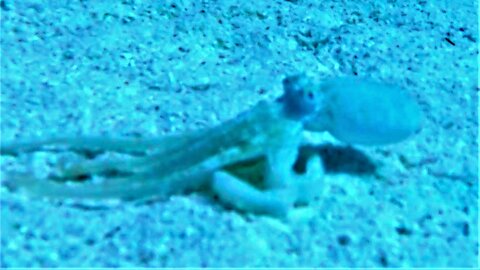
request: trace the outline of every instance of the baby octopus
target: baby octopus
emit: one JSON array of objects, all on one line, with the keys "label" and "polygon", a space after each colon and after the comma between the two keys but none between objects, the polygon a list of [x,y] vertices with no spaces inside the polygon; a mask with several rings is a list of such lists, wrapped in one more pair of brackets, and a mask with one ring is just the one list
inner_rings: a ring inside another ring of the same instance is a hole
[{"label": "baby octopus", "polygon": [[[224,203],[238,210],[260,214],[283,217],[297,204],[308,204],[320,190],[324,170],[320,156],[316,153],[306,160],[306,172],[301,174],[294,171],[293,166],[298,157],[303,132],[328,132],[341,141],[349,144],[380,145],[399,142],[419,130],[421,122],[421,112],[417,103],[402,90],[389,85],[356,78],[337,78],[320,82],[303,74],[286,77],[283,81],[284,94],[272,102],[262,101],[250,110],[220,125],[201,130],[149,139],[92,137],[64,137],[19,141],[2,144],[0,148],[1,155],[16,155],[60,146],[80,154],[110,152],[124,153],[129,158],[111,158],[102,160],[90,158],[60,166],[55,174],[44,181],[36,178],[33,173],[7,173],[3,181],[7,186],[25,190],[29,195],[51,198],[103,199],[107,198],[132,199],[165,198],[173,194],[179,194],[197,190],[206,190],[212,192]],[[103,178],[101,182],[90,180],[99,177]]]}]

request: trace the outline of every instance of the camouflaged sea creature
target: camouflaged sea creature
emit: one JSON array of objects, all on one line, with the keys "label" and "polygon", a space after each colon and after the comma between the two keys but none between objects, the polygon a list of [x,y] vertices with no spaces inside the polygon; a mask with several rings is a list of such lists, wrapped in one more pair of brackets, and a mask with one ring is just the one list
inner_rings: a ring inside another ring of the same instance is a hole
[{"label": "camouflaged sea creature", "polygon": [[[0,152],[4,155],[15,155],[43,149],[48,146],[62,146],[68,150],[80,153],[113,151],[128,154],[130,158],[105,160],[89,159],[61,167],[57,174],[44,181],[35,178],[32,173],[20,174],[7,173],[2,181],[9,186],[27,191],[30,195],[54,198],[98,198],[143,199],[155,197],[164,198],[174,194],[198,190],[208,190],[217,195],[221,201],[239,210],[276,216],[285,216],[294,205],[307,204],[321,189],[323,168],[320,156],[314,154],[307,161],[305,174],[297,174],[293,169],[302,141],[303,131],[328,132],[345,143],[375,145],[399,142],[420,129],[421,113],[417,104],[400,89],[387,85],[354,78],[338,78],[319,83],[303,74],[284,78],[284,94],[273,102],[261,102],[252,109],[225,123],[208,129],[150,139],[107,138],[89,137],[55,138],[1,144]],[[99,183],[87,180],[97,176],[104,177]],[[79,177],[86,180],[79,182]]]}]

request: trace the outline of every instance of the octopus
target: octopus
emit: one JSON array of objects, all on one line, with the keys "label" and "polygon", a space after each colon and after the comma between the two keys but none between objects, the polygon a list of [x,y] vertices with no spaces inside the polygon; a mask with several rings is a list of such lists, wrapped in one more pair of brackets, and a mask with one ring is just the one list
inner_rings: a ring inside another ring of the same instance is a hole
[{"label": "octopus", "polygon": [[[16,156],[37,151],[72,151],[85,158],[57,164],[57,169],[45,179],[38,179],[33,172],[13,173],[6,172],[1,182],[13,190],[22,190],[34,197],[56,198],[142,200],[153,198],[167,198],[173,195],[203,190],[212,193],[223,203],[238,211],[280,217],[286,216],[291,209],[311,202],[321,190],[325,171],[320,154],[310,155],[305,163],[305,171],[300,173],[292,169],[306,143],[303,139],[304,132],[327,132],[343,143],[377,146],[399,142],[420,131],[422,119],[420,107],[406,91],[391,85],[353,77],[342,77],[320,81],[303,74],[286,77],[283,81],[283,94],[275,100],[260,102],[249,110],[219,125],[203,129],[152,138],[97,137],[91,136],[45,138],[5,142],[0,145],[0,154]],[[106,159],[95,158],[106,152],[120,153],[122,158],[113,156]]]}]

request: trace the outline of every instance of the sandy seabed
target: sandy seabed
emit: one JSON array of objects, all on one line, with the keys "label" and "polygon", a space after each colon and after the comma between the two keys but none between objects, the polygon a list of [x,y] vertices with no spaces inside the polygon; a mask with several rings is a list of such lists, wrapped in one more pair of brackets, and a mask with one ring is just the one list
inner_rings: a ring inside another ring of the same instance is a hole
[{"label": "sandy seabed", "polygon": [[[350,75],[371,78],[403,87],[413,94],[425,115],[423,131],[408,140],[388,147],[355,148],[375,163],[382,176],[348,171],[348,158],[341,157],[346,164],[325,176],[323,196],[309,206],[314,214],[286,223],[268,217],[244,214],[229,209],[204,194],[177,195],[167,200],[145,204],[123,203],[112,206],[81,204],[33,199],[1,187],[1,267],[365,267],[478,267],[478,104],[477,65],[478,45],[477,4],[472,1],[392,1],[252,1],[151,1],[69,1],[23,1],[1,0],[1,139],[5,141],[55,135],[80,135],[154,136],[211,126],[232,118],[261,100],[271,100],[281,93],[281,81],[285,75],[306,72],[322,78]],[[51,155],[44,152],[21,158],[1,156],[1,173],[31,168],[41,175],[50,165]]]}]

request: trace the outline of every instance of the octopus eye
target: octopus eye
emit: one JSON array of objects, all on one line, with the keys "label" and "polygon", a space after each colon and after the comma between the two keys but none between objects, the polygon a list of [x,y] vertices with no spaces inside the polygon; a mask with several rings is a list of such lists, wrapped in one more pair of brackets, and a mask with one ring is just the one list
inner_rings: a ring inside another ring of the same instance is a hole
[{"label": "octopus eye", "polygon": [[309,99],[313,99],[314,97],[314,95],[310,90],[307,94],[307,95]]}]

